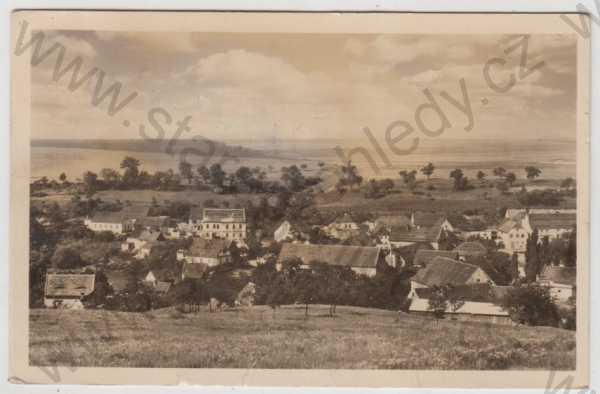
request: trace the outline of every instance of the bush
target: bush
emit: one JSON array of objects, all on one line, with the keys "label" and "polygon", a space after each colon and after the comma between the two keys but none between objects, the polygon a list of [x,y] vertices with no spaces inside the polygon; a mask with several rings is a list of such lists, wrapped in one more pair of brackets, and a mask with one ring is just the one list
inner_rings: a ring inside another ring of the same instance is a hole
[{"label": "bush", "polygon": [[501,302],[502,308],[508,312],[513,320],[521,324],[536,325],[544,325],[557,326],[559,319],[558,309],[551,296],[548,289],[535,284],[516,287],[508,292]]}]

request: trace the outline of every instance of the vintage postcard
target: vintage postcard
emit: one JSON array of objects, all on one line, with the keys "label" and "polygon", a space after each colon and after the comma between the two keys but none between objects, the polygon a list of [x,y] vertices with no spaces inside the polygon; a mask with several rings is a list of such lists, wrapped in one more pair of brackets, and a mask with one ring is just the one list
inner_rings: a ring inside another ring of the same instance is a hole
[{"label": "vintage postcard", "polygon": [[588,385],[589,109],[589,20],[582,14],[472,14],[18,11],[12,17],[12,125],[10,381],[18,383],[163,384],[376,387],[584,387]]}]

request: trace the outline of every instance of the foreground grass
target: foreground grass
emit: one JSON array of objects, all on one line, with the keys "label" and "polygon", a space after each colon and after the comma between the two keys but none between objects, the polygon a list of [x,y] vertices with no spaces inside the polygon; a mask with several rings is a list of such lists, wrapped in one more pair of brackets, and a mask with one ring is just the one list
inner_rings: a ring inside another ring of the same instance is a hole
[{"label": "foreground grass", "polygon": [[517,327],[446,321],[437,321],[410,315],[364,308],[338,307],[338,317],[327,317],[327,307],[311,306],[309,319],[305,319],[303,307],[283,307],[274,312],[268,307],[257,307],[210,313],[204,309],[200,313],[184,315],[170,309],[141,314],[90,310],[68,311],[39,309],[30,311],[30,365],[130,367],[231,368],[288,368],[445,369],[547,369],[570,370],[575,368],[575,333],[547,327]]}]

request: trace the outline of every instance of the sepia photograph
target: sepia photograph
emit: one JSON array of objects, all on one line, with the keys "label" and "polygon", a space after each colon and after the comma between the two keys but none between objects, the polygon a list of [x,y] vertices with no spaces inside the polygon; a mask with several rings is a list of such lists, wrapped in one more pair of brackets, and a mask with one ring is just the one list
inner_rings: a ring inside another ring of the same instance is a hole
[{"label": "sepia photograph", "polygon": [[[587,366],[588,175],[589,49],[584,38],[558,15],[433,15],[418,19],[416,15],[175,13],[85,12],[87,24],[78,21],[77,12],[35,12],[13,13],[12,57],[14,78],[13,177],[12,209],[18,241],[12,243],[11,272],[23,289],[12,288],[12,315],[22,326],[10,334],[24,345],[17,357],[43,381],[56,383],[90,368],[145,371],[175,369],[219,371],[274,370],[443,371],[447,379],[469,371],[569,371],[581,385]],[[544,386],[547,374],[530,382],[521,374],[522,386]],[[448,383],[431,379],[433,387]]]}]

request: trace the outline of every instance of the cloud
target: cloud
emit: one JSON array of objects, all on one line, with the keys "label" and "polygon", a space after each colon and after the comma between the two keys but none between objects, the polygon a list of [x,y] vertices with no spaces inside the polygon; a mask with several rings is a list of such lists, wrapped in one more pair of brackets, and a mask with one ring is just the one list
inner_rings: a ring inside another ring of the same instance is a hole
[{"label": "cloud", "polygon": [[194,45],[191,33],[150,32],[133,32],[111,31],[96,31],[95,36],[100,40],[106,42],[111,42],[118,45],[124,45],[135,46],[138,50],[145,51],[143,50],[159,53],[184,53],[191,54],[197,52],[198,48]]}]

